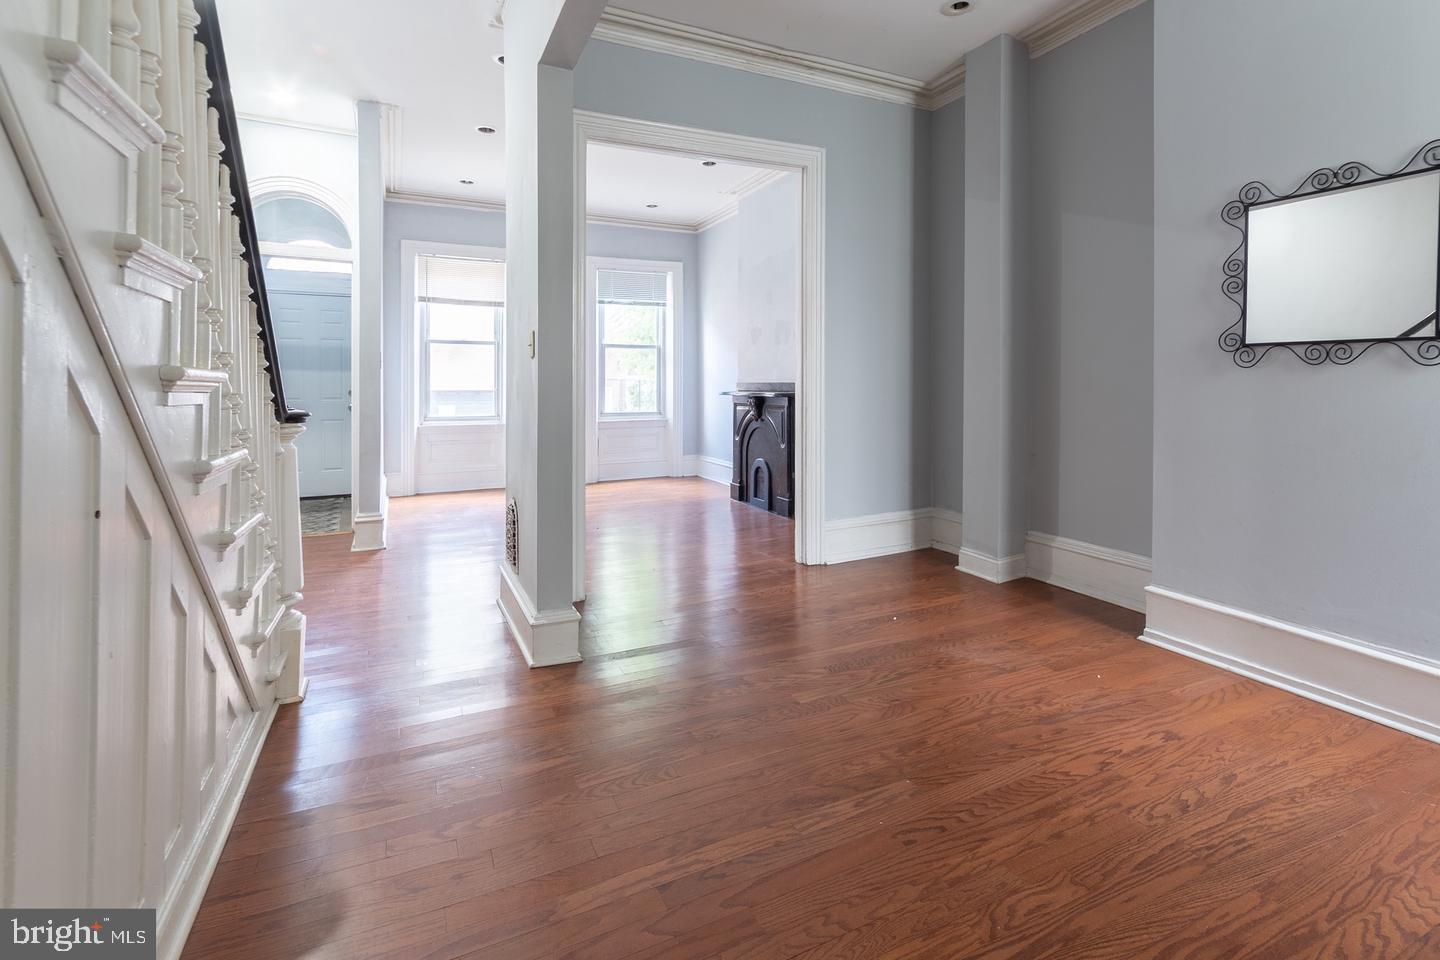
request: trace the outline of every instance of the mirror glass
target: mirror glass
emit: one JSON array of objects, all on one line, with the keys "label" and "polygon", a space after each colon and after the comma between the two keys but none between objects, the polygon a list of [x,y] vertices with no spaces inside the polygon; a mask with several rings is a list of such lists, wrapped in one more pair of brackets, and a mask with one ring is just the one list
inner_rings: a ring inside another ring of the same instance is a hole
[{"label": "mirror glass", "polygon": [[1440,169],[1340,190],[1257,205],[1249,208],[1244,341],[1249,345],[1440,337],[1436,313],[1440,292]]}]

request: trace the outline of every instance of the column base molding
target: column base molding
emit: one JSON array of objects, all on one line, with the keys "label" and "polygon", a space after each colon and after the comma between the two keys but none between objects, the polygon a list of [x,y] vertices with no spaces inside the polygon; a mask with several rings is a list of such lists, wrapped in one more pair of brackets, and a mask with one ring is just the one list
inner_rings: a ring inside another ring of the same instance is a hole
[{"label": "column base molding", "polygon": [[501,576],[501,588],[498,603],[518,648],[531,668],[578,662],[582,660],[579,648],[580,614],[572,607],[542,613],[537,611],[510,565],[502,560],[499,564]]},{"label": "column base molding", "polygon": [[1000,558],[993,557],[962,546],[957,556],[957,570],[986,580],[993,583],[1005,583],[1026,577],[1027,568],[1026,556],[1022,554]]},{"label": "column base molding", "polygon": [[357,552],[373,551],[385,549],[387,545],[387,517],[383,514],[355,514],[352,518],[353,537],[352,544],[352,551]]}]

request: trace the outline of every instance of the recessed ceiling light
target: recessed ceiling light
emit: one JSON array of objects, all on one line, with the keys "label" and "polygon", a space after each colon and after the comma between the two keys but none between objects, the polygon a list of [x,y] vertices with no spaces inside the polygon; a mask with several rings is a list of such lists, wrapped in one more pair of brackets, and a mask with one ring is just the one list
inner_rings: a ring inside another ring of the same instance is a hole
[{"label": "recessed ceiling light", "polygon": [[460,184],[469,186],[474,184],[476,182],[472,179],[467,178],[463,178],[459,180]]},{"label": "recessed ceiling light", "polygon": [[498,65],[503,67],[505,63],[505,57],[503,53],[493,55],[492,60]]},{"label": "recessed ceiling light", "polygon": [[942,6],[940,11],[943,15],[952,16],[957,16],[967,12],[972,8],[973,4],[968,0],[947,0]]},{"label": "recessed ceiling light", "polygon": [[496,128],[485,125],[476,127],[477,132],[487,135],[497,133]]},{"label": "recessed ceiling light", "polygon": [[657,209],[659,206],[659,204],[653,203],[648,203],[644,206],[648,209]]},{"label": "recessed ceiling light", "polygon": [[712,160],[706,160],[702,162],[702,166],[707,167],[713,167],[717,165],[717,162]]}]

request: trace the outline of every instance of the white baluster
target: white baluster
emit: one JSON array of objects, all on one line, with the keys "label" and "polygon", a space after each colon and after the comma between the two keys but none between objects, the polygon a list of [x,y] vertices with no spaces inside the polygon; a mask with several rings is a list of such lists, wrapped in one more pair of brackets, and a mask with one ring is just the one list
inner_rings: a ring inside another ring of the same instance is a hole
[{"label": "white baluster", "polygon": [[[193,264],[198,256],[197,226],[198,208],[196,196],[204,167],[208,161],[207,152],[203,145],[207,136],[198,129],[195,95],[196,90],[195,31],[199,19],[191,0],[177,0],[178,72],[181,85],[180,100],[182,112],[179,121],[183,150],[180,160],[182,188],[179,198],[181,210],[181,256]],[[181,293],[181,321],[185,334],[185,365],[200,369],[208,368],[208,328],[202,331],[199,318],[199,285],[192,285]]]},{"label": "white baluster", "polygon": [[230,214],[225,222],[230,235],[231,316],[232,320],[232,349],[237,359],[239,402],[236,408],[236,426],[233,445],[236,449],[249,446],[253,435],[250,427],[249,416],[253,394],[253,350],[247,349],[246,341],[253,338],[253,304],[250,300],[247,266],[244,259],[238,219]]},{"label": "white baluster", "polygon": [[[161,20],[158,0],[141,0],[140,9],[139,65],[140,105],[150,117],[158,122],[161,116],[161,107],[158,90],[161,72]],[[139,235],[157,245],[162,244],[161,150],[153,146],[144,151],[139,160],[139,180],[137,221]]]},{"label": "white baluster", "polygon": [[211,86],[205,67],[206,50],[202,44],[194,41],[192,48],[194,76],[190,130],[193,182],[193,190],[186,189],[194,198],[189,211],[193,218],[193,234],[195,251],[192,261],[201,272],[201,278],[195,286],[197,335],[196,340],[196,366],[206,369],[214,368],[216,325],[214,321],[210,278],[213,271],[213,218],[210,214],[213,205],[207,191],[214,181],[211,172],[208,118],[208,94]]},{"label": "white baluster", "polygon": [[103,69],[109,71],[111,52],[111,34],[113,13],[110,0],[81,0],[78,16],[78,42]]},{"label": "white baluster", "polygon": [[210,326],[212,366],[221,368],[220,355],[222,351],[221,330],[224,318],[216,277],[222,220],[218,210],[220,157],[223,147],[218,131],[218,113],[208,106],[210,84],[208,76],[202,71],[205,81],[200,107],[200,118],[206,141],[206,160],[204,171],[205,188],[200,199],[201,254],[209,265],[207,289],[202,299],[203,319]]},{"label": "white baluster", "polygon": [[[235,268],[231,204],[233,199],[230,191],[228,166],[218,162],[216,179],[217,200],[213,218],[216,228],[217,244],[214,274],[217,280],[216,300],[221,316],[221,350],[217,357],[221,367],[229,373],[230,387],[223,399],[223,450],[227,452],[240,447],[234,436],[239,429],[243,375],[236,362],[236,341],[238,325],[238,304],[235,297]],[[212,150],[219,144],[218,114],[211,110]]]},{"label": "white baluster", "polygon": [[140,47],[137,40],[142,28],[141,21],[137,18],[133,0],[112,0],[110,30],[110,74],[124,91],[138,101],[140,90],[140,80],[139,63]]},{"label": "white baluster", "polygon": [[158,0],[161,26],[161,70],[159,92],[161,107],[160,121],[166,137],[162,150],[161,192],[162,198],[162,229],[163,247],[175,255],[183,255],[181,194],[184,188],[180,159],[184,151],[184,107],[187,97],[185,84],[180,74],[180,53],[177,0]]}]

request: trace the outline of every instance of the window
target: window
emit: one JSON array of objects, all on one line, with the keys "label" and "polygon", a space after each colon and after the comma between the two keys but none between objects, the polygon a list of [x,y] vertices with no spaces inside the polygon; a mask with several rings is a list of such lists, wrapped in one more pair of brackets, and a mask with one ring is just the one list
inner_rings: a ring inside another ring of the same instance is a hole
[{"label": "window", "polygon": [[663,333],[670,308],[671,287],[669,273],[599,268],[596,275],[596,303],[599,380],[599,412],[602,417],[658,416],[662,414]]},{"label": "window", "polygon": [[339,217],[319,203],[304,197],[282,194],[259,198],[254,209],[263,270],[302,273],[352,274],[352,247],[347,229]]},{"label": "window", "polygon": [[498,261],[440,255],[421,255],[416,258],[416,309],[422,344],[422,391],[425,420],[468,420],[501,418],[501,333],[504,325],[505,263]]}]

